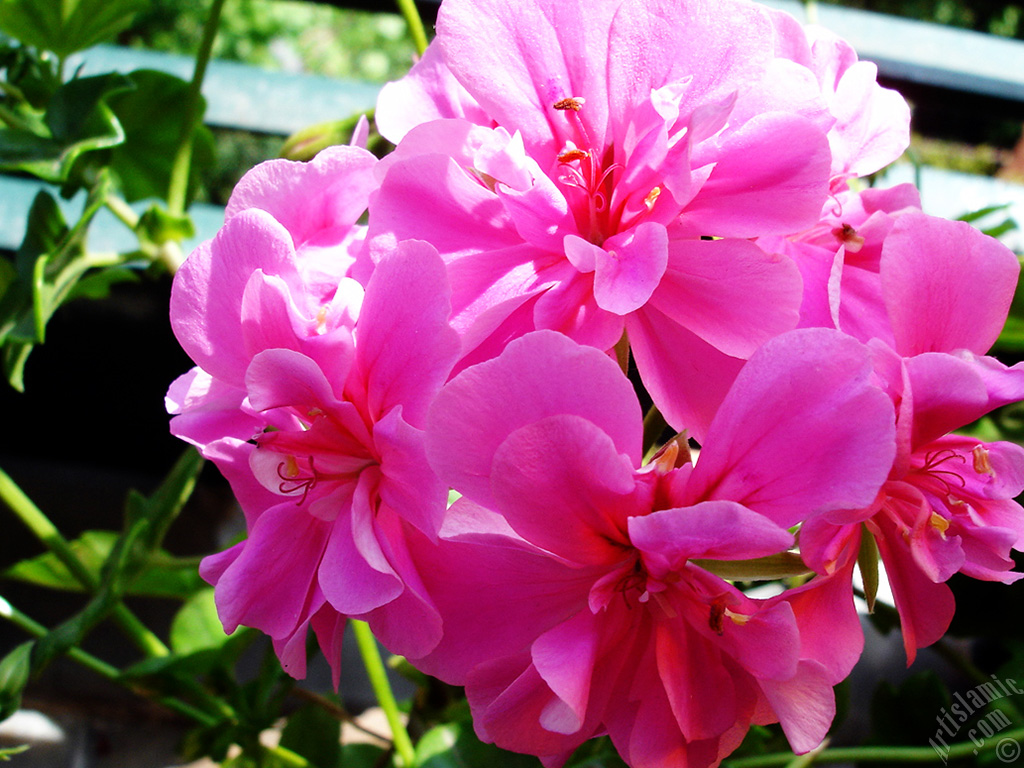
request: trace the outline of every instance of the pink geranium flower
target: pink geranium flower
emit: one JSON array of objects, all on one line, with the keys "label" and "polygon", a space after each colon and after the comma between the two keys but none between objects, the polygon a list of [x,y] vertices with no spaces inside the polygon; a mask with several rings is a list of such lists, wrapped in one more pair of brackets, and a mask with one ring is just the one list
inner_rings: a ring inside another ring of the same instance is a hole
[{"label": "pink geranium flower", "polygon": [[821,741],[834,714],[831,687],[849,667],[817,642],[803,647],[795,613],[789,602],[753,600],[716,574],[719,564],[784,553],[793,536],[767,515],[790,520],[867,503],[876,495],[894,456],[892,406],[873,384],[867,350],[856,341],[829,331],[813,330],[784,335],[770,342],[748,362],[712,425],[697,466],[690,465],[685,443],[674,443],[650,465],[640,468],[641,413],[631,385],[608,356],[550,332],[535,332],[509,344],[499,357],[466,369],[444,388],[428,415],[428,456],[442,478],[466,495],[450,508],[437,546],[417,546],[413,552],[444,621],[445,633],[437,648],[415,664],[449,682],[465,685],[479,735],[501,746],[539,755],[547,765],[559,765],[583,741],[607,731],[625,760],[633,766],[715,765],[738,745],[750,724],[780,721],[795,750],[808,751]]},{"label": "pink geranium flower", "polygon": [[[801,554],[819,573],[850,572],[864,535],[872,535],[878,547],[902,621],[908,661],[912,661],[917,649],[938,640],[948,627],[954,610],[952,593],[944,583],[956,572],[987,580],[1016,581],[1010,550],[1024,547],[1024,510],[1012,500],[1024,489],[1024,449],[1010,443],[993,443],[947,434],[974,421],[995,408],[1024,398],[1024,367],[1008,368],[986,354],[1005,322],[1018,273],[1017,259],[1007,248],[963,223],[942,220],[914,211],[914,190],[898,189],[841,196],[842,218],[825,219],[820,235],[806,234],[795,247],[810,264],[830,262],[827,289],[808,281],[818,298],[805,302],[806,319],[821,318],[827,304],[827,322],[871,343],[877,371],[897,410],[898,454],[880,497],[865,508],[808,520],[800,531]],[[828,225],[842,221],[833,231],[833,252],[827,258]]]},{"label": "pink geranium flower", "polygon": [[[890,137],[881,142],[895,158],[903,147],[892,136],[906,133],[906,107],[894,105],[839,43],[815,45],[792,19],[740,0],[717,3],[637,0],[566,3],[562,0],[449,0],[441,7],[437,40],[408,78],[383,90],[377,113],[384,134],[399,142],[371,208],[371,235],[429,240],[448,264],[453,285],[453,323],[464,337],[464,366],[496,355],[507,341],[536,328],[554,329],[588,345],[608,350],[626,334],[647,388],[670,423],[702,437],[726,389],[745,359],[765,340],[796,325],[801,279],[790,259],[758,249],[748,238],[797,231],[814,224],[834,173],[844,177],[888,155],[868,139],[872,159],[861,162],[846,90],[876,107],[870,128]],[[829,149],[835,129],[836,144],[849,148],[841,162]],[[842,119],[828,110],[830,102],[842,106]]]},{"label": "pink geranium flower", "polygon": [[172,385],[168,398],[173,433],[197,445],[228,477],[246,515],[248,539],[224,552],[206,559],[200,572],[216,587],[217,608],[228,632],[243,623],[270,634],[287,670],[300,677],[305,668],[305,633],[311,625],[337,675],[337,648],[345,615],[365,618],[394,648],[422,654],[438,640],[440,625],[406,552],[405,540],[412,530],[435,538],[445,508],[446,490],[427,467],[421,429],[426,409],[458,355],[458,338],[447,323],[450,304],[444,267],[433,248],[408,242],[381,254],[365,288],[344,274],[355,262],[352,248],[362,238],[356,221],[365,206],[373,162],[347,182],[336,177],[353,159],[364,163],[366,151],[343,147],[318,165],[270,163],[242,182],[221,232],[190,255],[176,277],[170,306],[175,334],[198,366]]}]

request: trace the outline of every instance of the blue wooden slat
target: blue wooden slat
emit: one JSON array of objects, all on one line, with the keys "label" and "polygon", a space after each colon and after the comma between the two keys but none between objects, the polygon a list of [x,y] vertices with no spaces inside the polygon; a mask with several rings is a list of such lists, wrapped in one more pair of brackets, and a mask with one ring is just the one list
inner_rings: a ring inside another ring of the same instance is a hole
[{"label": "blue wooden slat", "polygon": [[[204,81],[203,92],[208,105],[204,121],[210,125],[285,136],[315,123],[342,119],[374,108],[380,85],[313,75],[270,71],[234,62],[214,60],[210,62]],[[99,46],[69,58],[69,72],[79,68],[83,75],[115,71],[126,73],[136,69],[157,69],[190,81],[194,62],[192,57],[110,46]]]}]

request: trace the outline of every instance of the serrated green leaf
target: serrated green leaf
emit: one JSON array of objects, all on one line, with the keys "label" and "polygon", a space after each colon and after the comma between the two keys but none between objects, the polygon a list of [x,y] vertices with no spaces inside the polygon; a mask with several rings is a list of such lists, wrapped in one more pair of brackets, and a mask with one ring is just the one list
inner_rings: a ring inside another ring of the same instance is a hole
[{"label": "serrated green leaf", "polygon": [[341,762],[340,723],[337,719],[320,707],[312,705],[307,705],[294,712],[288,719],[282,732],[280,745],[306,758],[317,768],[339,768],[348,765]]},{"label": "serrated green leaf", "polygon": [[63,59],[72,53],[89,47],[115,34],[129,24],[134,14],[147,8],[149,4],[143,0],[0,0],[0,30],[23,42],[41,49],[52,51]]},{"label": "serrated green leaf", "polygon": [[0,662],[0,721],[4,720],[19,709],[21,701],[22,693],[29,679],[31,668],[30,660],[34,642],[28,641],[18,646],[6,655]]}]

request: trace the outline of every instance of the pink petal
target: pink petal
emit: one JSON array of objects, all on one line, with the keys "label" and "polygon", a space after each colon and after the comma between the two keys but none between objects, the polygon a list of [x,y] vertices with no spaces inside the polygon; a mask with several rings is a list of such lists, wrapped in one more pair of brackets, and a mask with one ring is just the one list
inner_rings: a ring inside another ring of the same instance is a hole
[{"label": "pink petal", "polygon": [[881,270],[884,293],[899,353],[907,357],[927,352],[965,349],[985,355],[1003,327],[1015,289],[1019,266],[1015,255],[995,239],[984,235],[967,224],[909,212],[898,219],[883,246]]},{"label": "pink petal", "polygon": [[294,254],[290,236],[280,223],[264,211],[248,210],[229,219],[215,237],[199,246],[182,265],[175,277],[170,300],[171,323],[178,341],[193,360],[212,375],[240,387],[249,358],[243,339],[241,320],[244,289],[252,273],[261,268],[267,274],[295,275]]},{"label": "pink petal", "polygon": [[771,234],[789,234],[815,224],[827,194],[831,158],[824,133],[804,117],[777,112],[756,115],[729,135],[722,146],[702,161],[696,156],[693,161],[695,168],[707,161],[716,163],[708,180],[683,212],[688,224],[703,234],[743,238]]},{"label": "pink petal", "polygon": [[378,419],[392,408],[402,405],[404,418],[413,425],[421,426],[427,407],[448,375],[460,351],[458,335],[449,327],[450,293],[444,266],[434,249],[422,241],[399,244],[398,251],[380,259],[368,285],[358,320],[357,363],[366,380],[367,410],[371,418]]},{"label": "pink petal", "polygon": [[540,724],[548,730],[569,735],[580,730],[586,718],[590,690],[600,638],[597,617],[589,611],[582,611],[573,617],[539,636],[531,648],[531,658],[535,669],[559,700],[546,706],[540,717]]},{"label": "pink petal", "polygon": [[463,118],[482,125],[489,125],[491,120],[453,75],[443,60],[439,43],[432,43],[404,78],[387,84],[380,90],[374,120],[382,136],[396,144],[416,125],[438,119],[449,118]]},{"label": "pink petal", "polygon": [[803,659],[799,665],[797,674],[787,681],[761,681],[761,687],[775,712],[790,744],[796,754],[803,754],[817,747],[825,737],[835,715],[835,700],[827,672],[820,663]]},{"label": "pink petal", "polygon": [[615,3],[580,0],[487,0],[480,2],[458,1],[446,3],[439,14],[437,26],[445,61],[465,88],[497,123],[518,128],[526,140],[527,150],[544,166],[571,136],[568,116],[553,108],[554,103],[569,96],[587,99],[582,116],[594,147],[603,147],[607,116],[607,88],[604,63],[608,49],[608,32]]},{"label": "pink petal", "polygon": [[668,269],[650,302],[660,311],[722,352],[733,357],[748,358],[765,340],[797,326],[801,298],[801,280],[795,264],[788,257],[766,253],[751,243],[741,240],[678,240],[670,243]]},{"label": "pink petal", "polygon": [[628,519],[629,540],[643,553],[656,554],[667,560],[669,569],[681,568],[686,559],[741,560],[767,556],[788,549],[793,543],[793,535],[764,516],[731,501],[707,501],[686,508],[662,510]]},{"label": "pink petal", "polygon": [[639,308],[648,301],[664,275],[668,262],[668,236],[664,226],[646,221],[634,229],[609,238],[595,253],[594,297],[599,307],[619,315],[625,315]]},{"label": "pink petal", "polygon": [[552,331],[537,331],[509,344],[499,357],[463,371],[442,390],[427,416],[427,453],[431,464],[443,481],[487,506],[493,506],[489,477],[496,449],[517,428],[552,415],[573,414],[591,421],[611,438],[617,451],[626,455],[634,467],[640,463],[641,417],[632,387],[613,361],[595,348],[583,347]]},{"label": "pink petal", "polygon": [[857,509],[870,505],[891,468],[895,454],[893,409],[889,397],[871,384],[872,372],[865,347],[849,337],[824,329],[804,329],[782,335],[764,345],[742,369],[709,431],[691,480],[692,500],[727,499],[737,501],[787,527],[816,514],[837,509]]},{"label": "pink petal", "polygon": [[226,631],[231,632],[241,624],[254,627],[273,637],[290,635],[303,619],[307,603],[315,584],[315,574],[329,534],[329,525],[317,520],[289,501],[263,512],[256,521],[240,554],[224,571],[217,582],[216,599],[219,614]]},{"label": "pink petal", "polygon": [[[618,452],[610,437],[591,422],[576,415],[561,414],[544,418],[515,430],[495,451],[491,472],[491,490],[497,506],[514,530],[530,543],[577,563],[615,562],[621,558],[627,514],[641,514],[642,507],[632,498],[636,485],[630,460]],[[553,513],[559,524],[552,525]]]},{"label": "pink petal", "polygon": [[403,591],[402,582],[389,563],[378,539],[372,503],[368,497],[370,481],[369,472],[363,472],[353,497],[350,513],[342,512],[334,523],[319,569],[319,583],[329,603],[341,613],[349,615],[362,615],[393,600]]},{"label": "pink petal", "polygon": [[701,442],[728,389],[743,365],[742,360],[724,354],[649,304],[626,317],[626,327],[631,349],[645,387],[667,422],[678,431],[684,430]]},{"label": "pink petal", "polygon": [[307,243],[322,245],[340,243],[365,210],[370,193],[378,186],[372,172],[378,160],[365,149],[348,146],[333,146],[320,151],[309,163],[277,159],[263,162],[245,174],[233,190],[224,215],[229,218],[246,209],[257,208],[268,212],[288,230],[297,250]]}]

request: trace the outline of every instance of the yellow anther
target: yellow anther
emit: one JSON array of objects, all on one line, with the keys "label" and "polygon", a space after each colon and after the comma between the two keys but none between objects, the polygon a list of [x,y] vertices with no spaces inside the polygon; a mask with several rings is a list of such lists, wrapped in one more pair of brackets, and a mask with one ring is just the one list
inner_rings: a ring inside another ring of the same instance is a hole
[{"label": "yellow anther", "polygon": [[949,527],[950,523],[946,518],[933,511],[930,518],[930,525],[938,531],[941,538],[944,540],[946,539],[946,532]]},{"label": "yellow anther", "polygon": [[280,468],[280,473],[287,478],[294,478],[298,476],[300,471],[297,460],[294,456],[288,455],[285,459]]},{"label": "yellow anther", "polygon": [[563,111],[568,110],[579,112],[584,104],[585,100],[582,98],[567,97],[559,100],[552,105],[554,109]]},{"label": "yellow anther", "polygon": [[323,335],[327,331],[326,324],[328,309],[328,305],[323,305],[319,310],[316,317],[316,331],[318,335]]},{"label": "yellow anther", "polygon": [[565,151],[558,155],[558,161],[561,163],[569,163],[589,157],[589,154],[585,151],[577,148],[573,148]]},{"label": "yellow anther", "polygon": [[652,210],[662,191],[659,186],[655,186],[648,194],[645,198],[644,203],[648,211]]},{"label": "yellow anther", "polygon": [[736,613],[727,608],[726,608],[724,612],[726,616],[732,620],[737,625],[741,626],[746,625],[752,616],[743,614]]},{"label": "yellow anther", "polygon": [[995,478],[996,474],[989,460],[989,452],[983,445],[976,445],[972,451],[973,457],[973,466],[975,471],[980,474],[987,474]]}]

